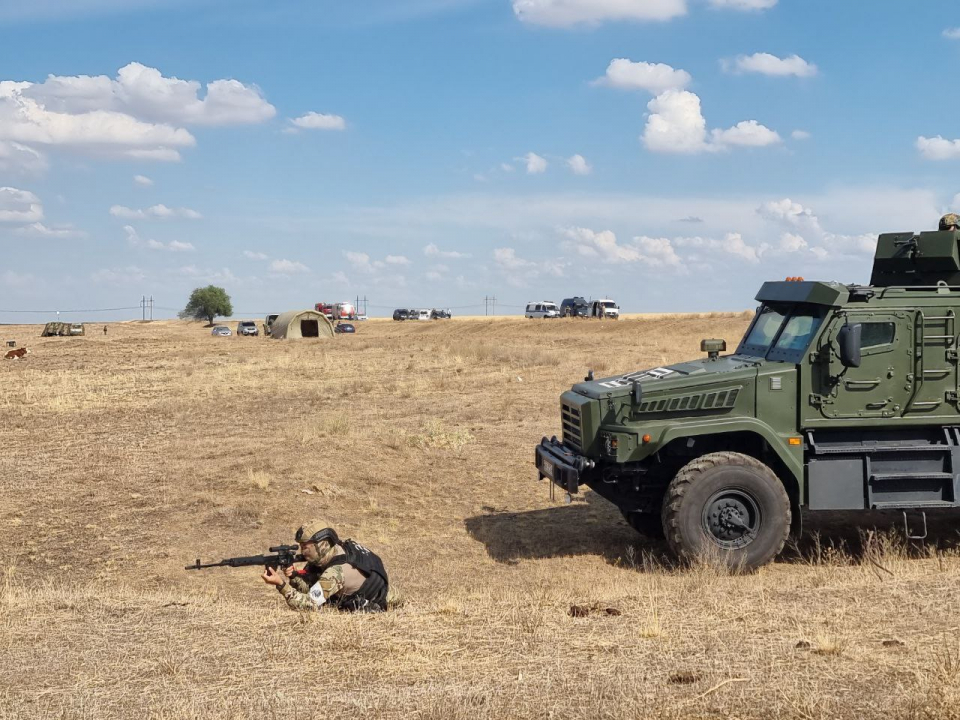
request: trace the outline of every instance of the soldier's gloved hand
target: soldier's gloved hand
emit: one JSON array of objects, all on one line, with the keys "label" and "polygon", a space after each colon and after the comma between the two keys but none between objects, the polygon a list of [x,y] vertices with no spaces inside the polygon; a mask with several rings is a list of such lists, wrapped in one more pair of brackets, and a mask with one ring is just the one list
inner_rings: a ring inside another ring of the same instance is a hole
[{"label": "soldier's gloved hand", "polygon": [[282,569],[284,573],[287,578],[291,578],[297,572],[292,564],[289,566]]},{"label": "soldier's gloved hand", "polygon": [[282,574],[278,572],[275,568],[267,567],[261,577],[264,582],[268,584],[280,587],[286,583],[286,580]]}]

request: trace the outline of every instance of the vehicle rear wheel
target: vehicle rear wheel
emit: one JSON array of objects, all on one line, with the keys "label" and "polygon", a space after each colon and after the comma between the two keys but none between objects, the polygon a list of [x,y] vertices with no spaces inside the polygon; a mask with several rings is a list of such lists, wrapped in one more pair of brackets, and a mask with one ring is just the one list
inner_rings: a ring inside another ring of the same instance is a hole
[{"label": "vehicle rear wheel", "polygon": [[664,537],[664,532],[661,515],[658,513],[649,513],[621,510],[622,515],[628,524],[635,530],[642,535],[653,540],[662,540]]},{"label": "vehicle rear wheel", "polygon": [[784,486],[770,468],[751,456],[734,452],[716,452],[697,458],[683,467],[672,480],[665,495],[662,510],[664,530],[668,544],[678,556],[688,559],[717,555],[731,567],[752,570],[769,562],[782,550],[789,532],[791,517],[790,503]]}]

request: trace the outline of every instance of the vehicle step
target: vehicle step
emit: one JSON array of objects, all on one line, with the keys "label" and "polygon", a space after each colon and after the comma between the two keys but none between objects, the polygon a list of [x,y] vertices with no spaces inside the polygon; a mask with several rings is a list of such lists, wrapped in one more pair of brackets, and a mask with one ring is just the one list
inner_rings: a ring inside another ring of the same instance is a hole
[{"label": "vehicle step", "polygon": [[890,509],[916,509],[939,508],[950,508],[959,507],[956,503],[945,501],[905,501],[901,502],[895,501],[880,501],[872,503],[872,508],[877,510]]},{"label": "vehicle step", "polygon": [[952,473],[944,472],[895,472],[893,473],[881,473],[871,474],[870,478],[871,482],[875,481],[896,480],[904,479],[923,480],[931,479],[934,480],[952,481],[954,477]]},{"label": "vehicle step", "polygon": [[840,454],[851,454],[883,452],[943,452],[950,451],[953,446],[945,445],[912,445],[908,446],[902,445],[866,445],[818,446],[812,448],[815,455]]}]

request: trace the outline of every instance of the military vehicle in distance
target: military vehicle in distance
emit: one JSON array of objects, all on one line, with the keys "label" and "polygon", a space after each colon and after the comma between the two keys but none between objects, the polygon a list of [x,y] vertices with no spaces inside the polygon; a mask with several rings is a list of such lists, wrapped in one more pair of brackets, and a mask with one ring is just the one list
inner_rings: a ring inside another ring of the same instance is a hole
[{"label": "military vehicle in distance", "polygon": [[755,298],[761,305],[734,353],[726,356],[724,340],[702,340],[705,358],[604,379],[588,378],[560,396],[562,438],[544,438],[536,449],[537,472],[571,494],[584,484],[617,506],[632,526],[646,535],[664,535],[672,551],[685,558],[718,551],[729,563],[749,570],[769,562],[781,551],[790,532],[800,532],[800,510],[901,510],[907,534],[926,535],[926,508],[960,508],[960,374],[958,370],[960,294],[960,231],[880,234],[869,286],[789,279],[764,283]]}]

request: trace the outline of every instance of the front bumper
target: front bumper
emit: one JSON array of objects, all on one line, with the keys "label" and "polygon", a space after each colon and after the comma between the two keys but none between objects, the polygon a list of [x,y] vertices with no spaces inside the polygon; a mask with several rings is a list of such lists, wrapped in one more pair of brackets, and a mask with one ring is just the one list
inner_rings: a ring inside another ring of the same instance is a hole
[{"label": "front bumper", "polygon": [[568,492],[577,493],[583,473],[595,466],[594,461],[575,453],[564,445],[555,437],[548,439],[544,437],[536,448],[535,455],[535,462],[540,478],[547,478]]}]

